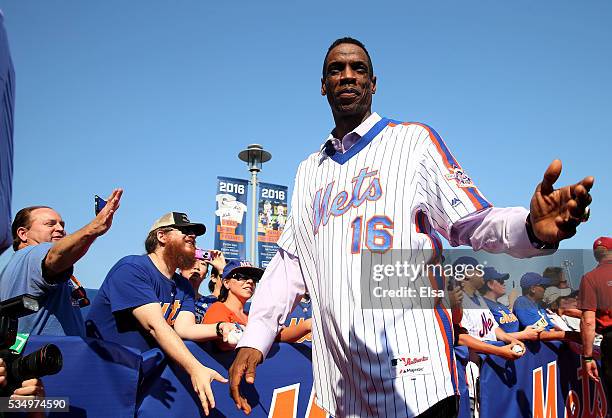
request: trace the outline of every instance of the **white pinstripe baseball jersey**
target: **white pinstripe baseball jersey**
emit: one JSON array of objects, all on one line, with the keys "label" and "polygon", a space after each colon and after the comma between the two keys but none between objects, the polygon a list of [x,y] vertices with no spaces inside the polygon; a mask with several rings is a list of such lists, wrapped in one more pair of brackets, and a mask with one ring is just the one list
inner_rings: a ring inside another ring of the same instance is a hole
[{"label": "white pinstripe baseball jersey", "polygon": [[463,300],[462,304],[463,310],[462,317],[460,325],[468,331],[469,335],[482,341],[497,341],[495,330],[499,327],[491,311],[485,301],[483,297],[476,293],[471,297],[465,292],[463,292]]},{"label": "white pinstripe baseball jersey", "polygon": [[[312,298],[313,320],[313,370],[318,404],[333,415],[357,417],[412,417],[455,393],[456,373],[452,348],[452,327],[450,313],[441,303],[426,309],[363,309],[361,305],[361,256],[365,250],[403,249],[402,257],[418,263],[427,250],[440,251],[441,243],[436,231],[447,237],[454,222],[467,215],[490,205],[480,194],[436,133],[424,124],[393,122],[374,113],[355,130],[362,138],[346,152],[328,156],[324,151],[310,155],[298,168],[292,200],[291,213],[278,244],[286,251],[298,257],[306,285]],[[423,372],[396,378],[393,365],[402,358],[427,364]]]}]

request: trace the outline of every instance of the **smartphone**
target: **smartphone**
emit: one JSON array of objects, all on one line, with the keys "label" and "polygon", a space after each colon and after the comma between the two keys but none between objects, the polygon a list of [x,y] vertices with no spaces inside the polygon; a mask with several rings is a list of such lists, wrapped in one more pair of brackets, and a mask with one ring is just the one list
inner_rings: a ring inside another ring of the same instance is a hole
[{"label": "smartphone", "polygon": [[94,207],[95,211],[95,215],[98,215],[100,211],[104,208],[107,203],[108,202],[97,195],[95,195],[94,199],[95,203]]}]

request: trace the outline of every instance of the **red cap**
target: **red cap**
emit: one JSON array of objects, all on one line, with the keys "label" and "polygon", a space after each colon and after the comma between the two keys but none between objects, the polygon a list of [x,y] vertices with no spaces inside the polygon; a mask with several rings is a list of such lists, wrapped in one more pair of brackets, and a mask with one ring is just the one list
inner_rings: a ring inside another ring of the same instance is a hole
[{"label": "red cap", "polygon": [[612,250],[612,237],[600,237],[595,240],[593,247],[594,251],[597,247],[602,246],[606,248],[608,250]]}]

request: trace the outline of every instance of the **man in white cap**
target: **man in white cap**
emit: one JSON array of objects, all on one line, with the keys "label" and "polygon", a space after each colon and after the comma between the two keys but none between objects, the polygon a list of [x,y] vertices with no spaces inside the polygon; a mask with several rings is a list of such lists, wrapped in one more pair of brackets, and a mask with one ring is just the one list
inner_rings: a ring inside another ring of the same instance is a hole
[{"label": "man in white cap", "polygon": [[133,255],[122,258],[109,271],[91,307],[86,324],[88,336],[136,348],[144,351],[154,347],[160,347],[169,358],[184,369],[190,376],[194,390],[199,397],[206,416],[215,403],[211,388],[212,380],[227,382],[219,373],[201,364],[186,347],[181,338],[199,341],[226,338],[233,326],[229,324],[206,325],[196,324],[194,312],[194,291],[188,280],[175,271],[188,268],[195,262],[196,237],[204,234],[206,229],[202,223],[191,223],[186,214],[178,212],[170,212],[161,217],[153,224],[145,241],[146,255]]}]

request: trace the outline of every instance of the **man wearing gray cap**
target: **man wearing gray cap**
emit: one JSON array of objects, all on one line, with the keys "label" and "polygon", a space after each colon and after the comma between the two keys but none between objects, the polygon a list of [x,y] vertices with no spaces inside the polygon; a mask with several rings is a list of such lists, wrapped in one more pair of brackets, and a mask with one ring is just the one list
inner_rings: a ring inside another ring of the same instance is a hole
[{"label": "man wearing gray cap", "polygon": [[186,214],[178,212],[170,212],[161,217],[153,224],[145,241],[146,255],[133,255],[122,258],[109,271],[91,307],[86,326],[88,336],[136,348],[144,351],[154,347],[160,347],[167,356],[189,373],[195,391],[199,397],[206,415],[215,404],[211,389],[212,380],[223,382],[228,381],[214,370],[204,366],[191,354],[181,338],[199,341],[209,340],[227,336],[233,325],[224,323],[207,325],[196,324],[194,312],[194,292],[187,279],[178,274],[175,270],[190,268],[195,262],[196,237],[204,234],[206,229],[202,223],[191,223]]}]

